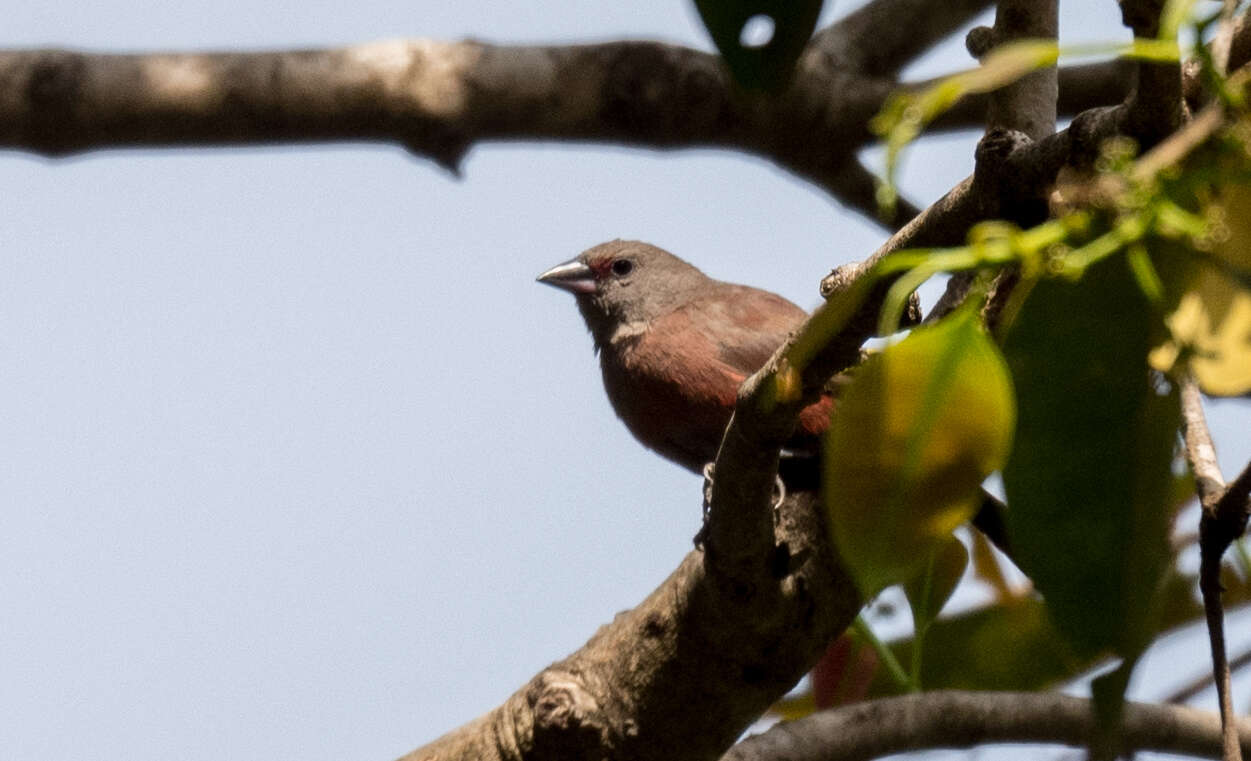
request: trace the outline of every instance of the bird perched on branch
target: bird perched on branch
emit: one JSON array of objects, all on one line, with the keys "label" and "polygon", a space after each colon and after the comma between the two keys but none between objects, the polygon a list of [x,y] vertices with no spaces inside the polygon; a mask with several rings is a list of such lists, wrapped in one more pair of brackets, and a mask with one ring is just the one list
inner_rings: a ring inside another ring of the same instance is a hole
[{"label": "bird perched on branch", "polygon": [[[668,459],[696,472],[715,458],[739,388],[807,318],[806,311],[776,294],[755,288],[715,280],[669,252],[643,242],[615,240],[594,247],[538,276],[538,281],[573,293],[599,354],[605,387],[614,410],[641,443]],[[788,450],[814,455],[818,452],[820,435],[829,425],[832,400],[827,396],[802,410]]]},{"label": "bird perched on branch", "polygon": [[[743,381],[763,365],[790,334],[805,322],[808,313],[788,300],[767,291],[712,279],[690,264],[657,247],[642,242],[616,240],[596,246],[538,276],[538,281],[573,293],[599,354],[604,384],[614,410],[638,440],[666,458],[697,473],[715,458]],[[819,706],[829,705],[848,672],[867,687],[868,674],[854,675],[864,664],[849,663],[846,642],[835,641],[814,671],[814,696]],[[821,435],[829,425],[834,401],[828,394],[802,410],[787,448],[799,454],[818,455]],[[782,479],[791,487],[816,488],[819,476],[818,457],[791,458]],[[1006,552],[1007,546],[999,504],[989,496],[973,522]]]}]

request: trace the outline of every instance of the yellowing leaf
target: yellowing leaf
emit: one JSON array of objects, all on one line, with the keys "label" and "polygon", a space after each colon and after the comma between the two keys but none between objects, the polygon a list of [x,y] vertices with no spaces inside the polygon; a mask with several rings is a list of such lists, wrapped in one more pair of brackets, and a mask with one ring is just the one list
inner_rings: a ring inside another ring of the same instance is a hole
[{"label": "yellowing leaf", "polygon": [[997,349],[978,325],[973,311],[963,310],[936,326],[921,328],[867,361],[843,395],[826,438],[825,495],[831,536],[864,595],[870,596],[923,570],[933,550],[977,509],[980,483],[1006,459],[1014,423],[1015,409],[1008,371]]},{"label": "yellowing leaf", "polygon": [[1165,320],[1173,339],[1151,352],[1151,364],[1158,369],[1170,369],[1181,355],[1183,348],[1190,354],[1189,365],[1203,391],[1213,396],[1235,396],[1251,391],[1251,292],[1235,288],[1229,280],[1206,270],[1191,290],[1182,296],[1176,310]]},{"label": "yellowing leaf", "polygon": [[1228,236],[1214,247],[1212,261],[1193,256],[1186,259],[1187,269],[1176,278],[1182,289],[1176,300],[1176,308],[1165,320],[1171,337],[1151,352],[1150,362],[1156,369],[1171,370],[1179,361],[1187,363],[1204,392],[1218,396],[1233,396],[1251,391],[1251,292],[1244,286],[1251,275],[1251,186],[1231,185],[1222,189],[1222,197],[1212,212],[1224,218]]},{"label": "yellowing leaf", "polygon": [[974,531],[972,535],[972,544],[971,561],[973,568],[973,575],[988,585],[994,590],[997,601],[1006,601],[1018,595],[1009,584],[989,542],[981,531]]}]

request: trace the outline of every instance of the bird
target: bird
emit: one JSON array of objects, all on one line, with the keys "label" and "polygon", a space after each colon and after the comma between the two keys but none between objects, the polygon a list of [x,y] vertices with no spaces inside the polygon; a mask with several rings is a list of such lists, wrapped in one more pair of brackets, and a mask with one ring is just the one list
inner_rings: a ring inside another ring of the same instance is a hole
[{"label": "bird", "polygon": [[[537,276],[538,282],[573,293],[599,357],[604,385],[614,411],[639,442],[667,459],[708,478],[737,397],[738,389],[809,316],[805,310],[779,295],[758,288],[716,280],[668,251],[644,242],[618,239],[595,246]],[[831,422],[835,401],[828,389],[818,399],[801,410],[780,466],[783,489],[820,489],[820,438]],[[848,698],[840,684],[849,678],[855,692],[864,691],[877,665],[849,660],[846,635],[832,642],[813,670],[813,697],[820,708]],[[1000,505],[987,495],[986,501],[972,522],[1004,550],[1008,549]]]},{"label": "bird", "polygon": [[[643,445],[684,468],[700,474],[715,457],[743,381],[762,366],[791,333],[804,323],[809,313],[787,299],[759,288],[716,280],[668,251],[644,242],[618,239],[595,246],[539,275],[537,281],[572,293],[598,353],[605,390],[616,414]],[[834,400],[827,393],[801,411],[786,453],[816,463],[821,435],[829,425]]]}]

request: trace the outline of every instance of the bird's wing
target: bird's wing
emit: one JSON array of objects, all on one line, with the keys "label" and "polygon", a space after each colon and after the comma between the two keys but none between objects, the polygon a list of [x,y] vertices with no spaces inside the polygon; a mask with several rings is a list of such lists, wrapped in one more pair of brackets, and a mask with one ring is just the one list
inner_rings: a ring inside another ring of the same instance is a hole
[{"label": "bird's wing", "polygon": [[[760,367],[807,316],[803,310],[779,296],[746,286],[715,283],[707,292],[653,321],[646,332],[630,338],[618,351],[601,354],[606,388],[616,411],[638,439],[667,458],[698,472],[702,464],[714,458],[742,382]],[[823,401],[802,412],[793,449],[816,452],[815,436],[828,424],[828,403]]]},{"label": "bird's wing", "polygon": [[[777,294],[746,286],[718,283],[717,289],[688,307],[692,321],[705,335],[708,342],[717,347],[718,363],[727,377],[733,376],[735,389],[749,375],[759,369],[789,336],[804,323],[809,315],[803,309]],[[833,402],[830,396],[825,395],[801,411],[791,446],[797,452],[816,452],[816,441],[829,425]]]},{"label": "bird's wing", "polygon": [[806,311],[786,299],[770,292],[746,286],[717,282],[697,299],[683,307],[693,326],[717,347],[717,356],[745,377],[759,369],[787,338],[789,333],[803,324],[807,317]]}]

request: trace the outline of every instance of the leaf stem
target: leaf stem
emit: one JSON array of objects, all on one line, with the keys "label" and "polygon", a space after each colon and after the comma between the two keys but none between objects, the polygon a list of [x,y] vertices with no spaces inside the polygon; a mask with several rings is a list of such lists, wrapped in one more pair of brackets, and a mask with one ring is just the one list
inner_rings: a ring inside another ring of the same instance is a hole
[{"label": "leaf stem", "polygon": [[861,638],[871,646],[897,687],[906,692],[919,692],[918,687],[908,676],[890,648],[876,636],[862,615],[857,617],[851,626]]}]

